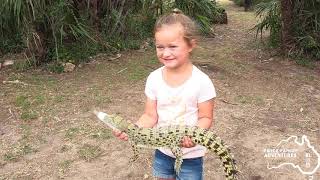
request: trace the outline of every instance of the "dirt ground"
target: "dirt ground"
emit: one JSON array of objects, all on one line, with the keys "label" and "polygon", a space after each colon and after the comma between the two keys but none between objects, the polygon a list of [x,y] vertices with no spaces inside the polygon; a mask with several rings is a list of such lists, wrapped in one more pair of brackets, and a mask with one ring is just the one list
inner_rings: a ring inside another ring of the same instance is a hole
[{"label": "dirt ground", "polygon": [[[110,113],[117,113],[134,122],[143,112],[144,99],[144,85],[147,75],[159,66],[152,48],[145,51],[134,51],[122,52],[121,57],[115,60],[110,60],[109,56],[101,54],[93,58],[91,62],[71,73],[51,74],[38,70],[26,72],[18,72],[11,69],[0,70],[0,82],[19,80],[19,83],[0,83],[0,180],[9,179],[90,179],[131,180],[152,179],[152,150],[142,150],[140,158],[133,164],[128,163],[132,153],[128,143],[115,139],[107,128],[92,115],[92,109],[97,108]],[[314,152],[320,152],[320,95],[319,64],[312,69],[296,65],[293,61],[276,56],[274,50],[269,50],[254,38],[254,32],[249,31],[257,21],[253,12],[245,12],[228,0],[222,0],[218,2],[226,8],[228,15],[228,24],[214,26],[215,37],[202,38],[197,49],[193,55],[193,62],[211,77],[217,90],[215,121],[212,130],[228,144],[237,162],[239,173],[239,179],[260,180],[281,180],[320,179],[320,168],[312,175],[305,175],[289,165],[269,170],[267,165],[274,163],[272,159],[265,157],[266,149],[276,148],[277,144],[293,135],[300,137],[306,135],[314,150],[309,163],[313,168],[320,159]],[[209,152],[205,158],[205,179],[224,179],[223,172],[219,159]],[[305,159],[298,154],[299,158],[291,159],[301,167],[306,164]]]}]

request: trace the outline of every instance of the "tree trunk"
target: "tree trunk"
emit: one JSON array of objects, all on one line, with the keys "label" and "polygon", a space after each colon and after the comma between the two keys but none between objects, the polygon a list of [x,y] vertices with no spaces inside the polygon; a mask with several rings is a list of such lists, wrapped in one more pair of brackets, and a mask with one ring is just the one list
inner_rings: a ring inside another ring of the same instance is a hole
[{"label": "tree trunk", "polygon": [[282,24],[281,33],[281,46],[282,52],[286,53],[287,54],[291,48],[293,43],[292,24],[293,26],[293,16],[294,0],[281,0],[281,26]]},{"label": "tree trunk", "polygon": [[34,58],[36,66],[46,61],[47,51],[46,43],[45,38],[46,40],[46,35],[45,30],[43,25],[39,24],[35,24],[32,26],[30,26],[30,32],[26,34],[26,46],[27,44],[26,54],[28,58]]},{"label": "tree trunk", "polygon": [[244,0],[244,5],[245,11],[249,11],[249,9],[250,9],[252,4],[252,0]]}]

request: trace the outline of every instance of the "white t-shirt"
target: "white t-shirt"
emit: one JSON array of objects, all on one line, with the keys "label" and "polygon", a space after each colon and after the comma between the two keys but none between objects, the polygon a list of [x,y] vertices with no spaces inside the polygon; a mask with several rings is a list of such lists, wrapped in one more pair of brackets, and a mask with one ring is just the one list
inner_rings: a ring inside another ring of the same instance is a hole
[{"label": "white t-shirt", "polygon": [[[197,104],[201,103],[216,97],[215,89],[211,80],[209,77],[195,66],[193,66],[192,73],[191,77],[187,80],[181,85],[177,87],[171,87],[164,81],[162,73],[164,67],[159,68],[153,72],[148,76],[145,89],[145,93],[147,97],[153,100],[157,100],[157,105],[158,121],[156,126],[159,127],[174,125],[179,125],[196,126],[198,119],[198,108]],[[190,148],[182,148],[183,154],[183,158],[193,158],[205,156],[204,155],[206,151],[205,147],[198,145],[194,147]],[[172,153],[170,149],[159,148],[159,150],[168,156],[175,157]]]}]

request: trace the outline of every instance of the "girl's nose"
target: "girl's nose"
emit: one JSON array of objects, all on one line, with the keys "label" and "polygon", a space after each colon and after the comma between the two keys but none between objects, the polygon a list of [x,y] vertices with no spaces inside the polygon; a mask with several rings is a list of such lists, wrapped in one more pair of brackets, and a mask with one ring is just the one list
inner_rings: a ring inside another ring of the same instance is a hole
[{"label": "girl's nose", "polygon": [[165,56],[166,57],[171,55],[170,49],[168,48],[164,48],[163,52],[163,56]]}]

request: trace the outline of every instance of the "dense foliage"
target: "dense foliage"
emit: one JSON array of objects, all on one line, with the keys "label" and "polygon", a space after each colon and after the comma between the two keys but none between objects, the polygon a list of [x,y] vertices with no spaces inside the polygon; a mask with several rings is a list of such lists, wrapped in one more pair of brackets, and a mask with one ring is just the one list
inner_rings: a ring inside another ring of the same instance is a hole
[{"label": "dense foliage", "polygon": [[117,51],[128,48],[139,48],[142,40],[152,36],[154,22],[158,16],[169,11],[173,8],[179,8],[185,13],[193,17],[198,23],[203,33],[209,33],[211,30],[211,24],[218,12],[215,2],[208,0],[134,0],[132,1],[120,0],[16,0],[1,0],[0,7],[0,56],[8,52],[16,52],[24,49],[28,57],[36,64],[40,64],[47,61],[54,60],[59,63],[62,62],[78,62],[99,51]]},{"label": "dense foliage", "polygon": [[263,2],[256,5],[256,15],[260,17],[260,21],[255,27],[256,31],[257,29],[257,35],[259,32],[262,36],[264,28],[265,29],[270,31],[269,43],[270,42],[271,47],[275,47],[279,46],[280,42],[281,28],[280,5],[278,0],[272,0],[268,2]]},{"label": "dense foliage", "polygon": [[[263,2],[267,2],[271,0],[251,0],[252,7],[253,6]],[[234,3],[239,6],[244,6],[244,1],[246,0],[233,0]]]},{"label": "dense foliage", "polygon": [[294,38],[297,43],[297,47],[299,51],[299,54],[308,54],[320,61],[320,0],[312,0],[306,1],[296,0],[294,10],[294,26],[293,24],[294,30]]},{"label": "dense foliage", "polygon": [[[300,58],[303,57],[308,57],[312,59],[320,60],[320,1],[316,0],[305,1],[297,0],[293,0],[293,11],[292,9],[293,16],[292,23],[293,21],[291,32],[292,30],[292,41],[290,50],[289,55],[293,55]],[[256,25],[257,33],[262,33],[264,29],[269,30],[270,32],[270,39],[271,45],[275,46],[279,46],[281,42],[281,19],[280,0],[273,0],[261,3],[256,6],[256,13],[262,20]]]}]

